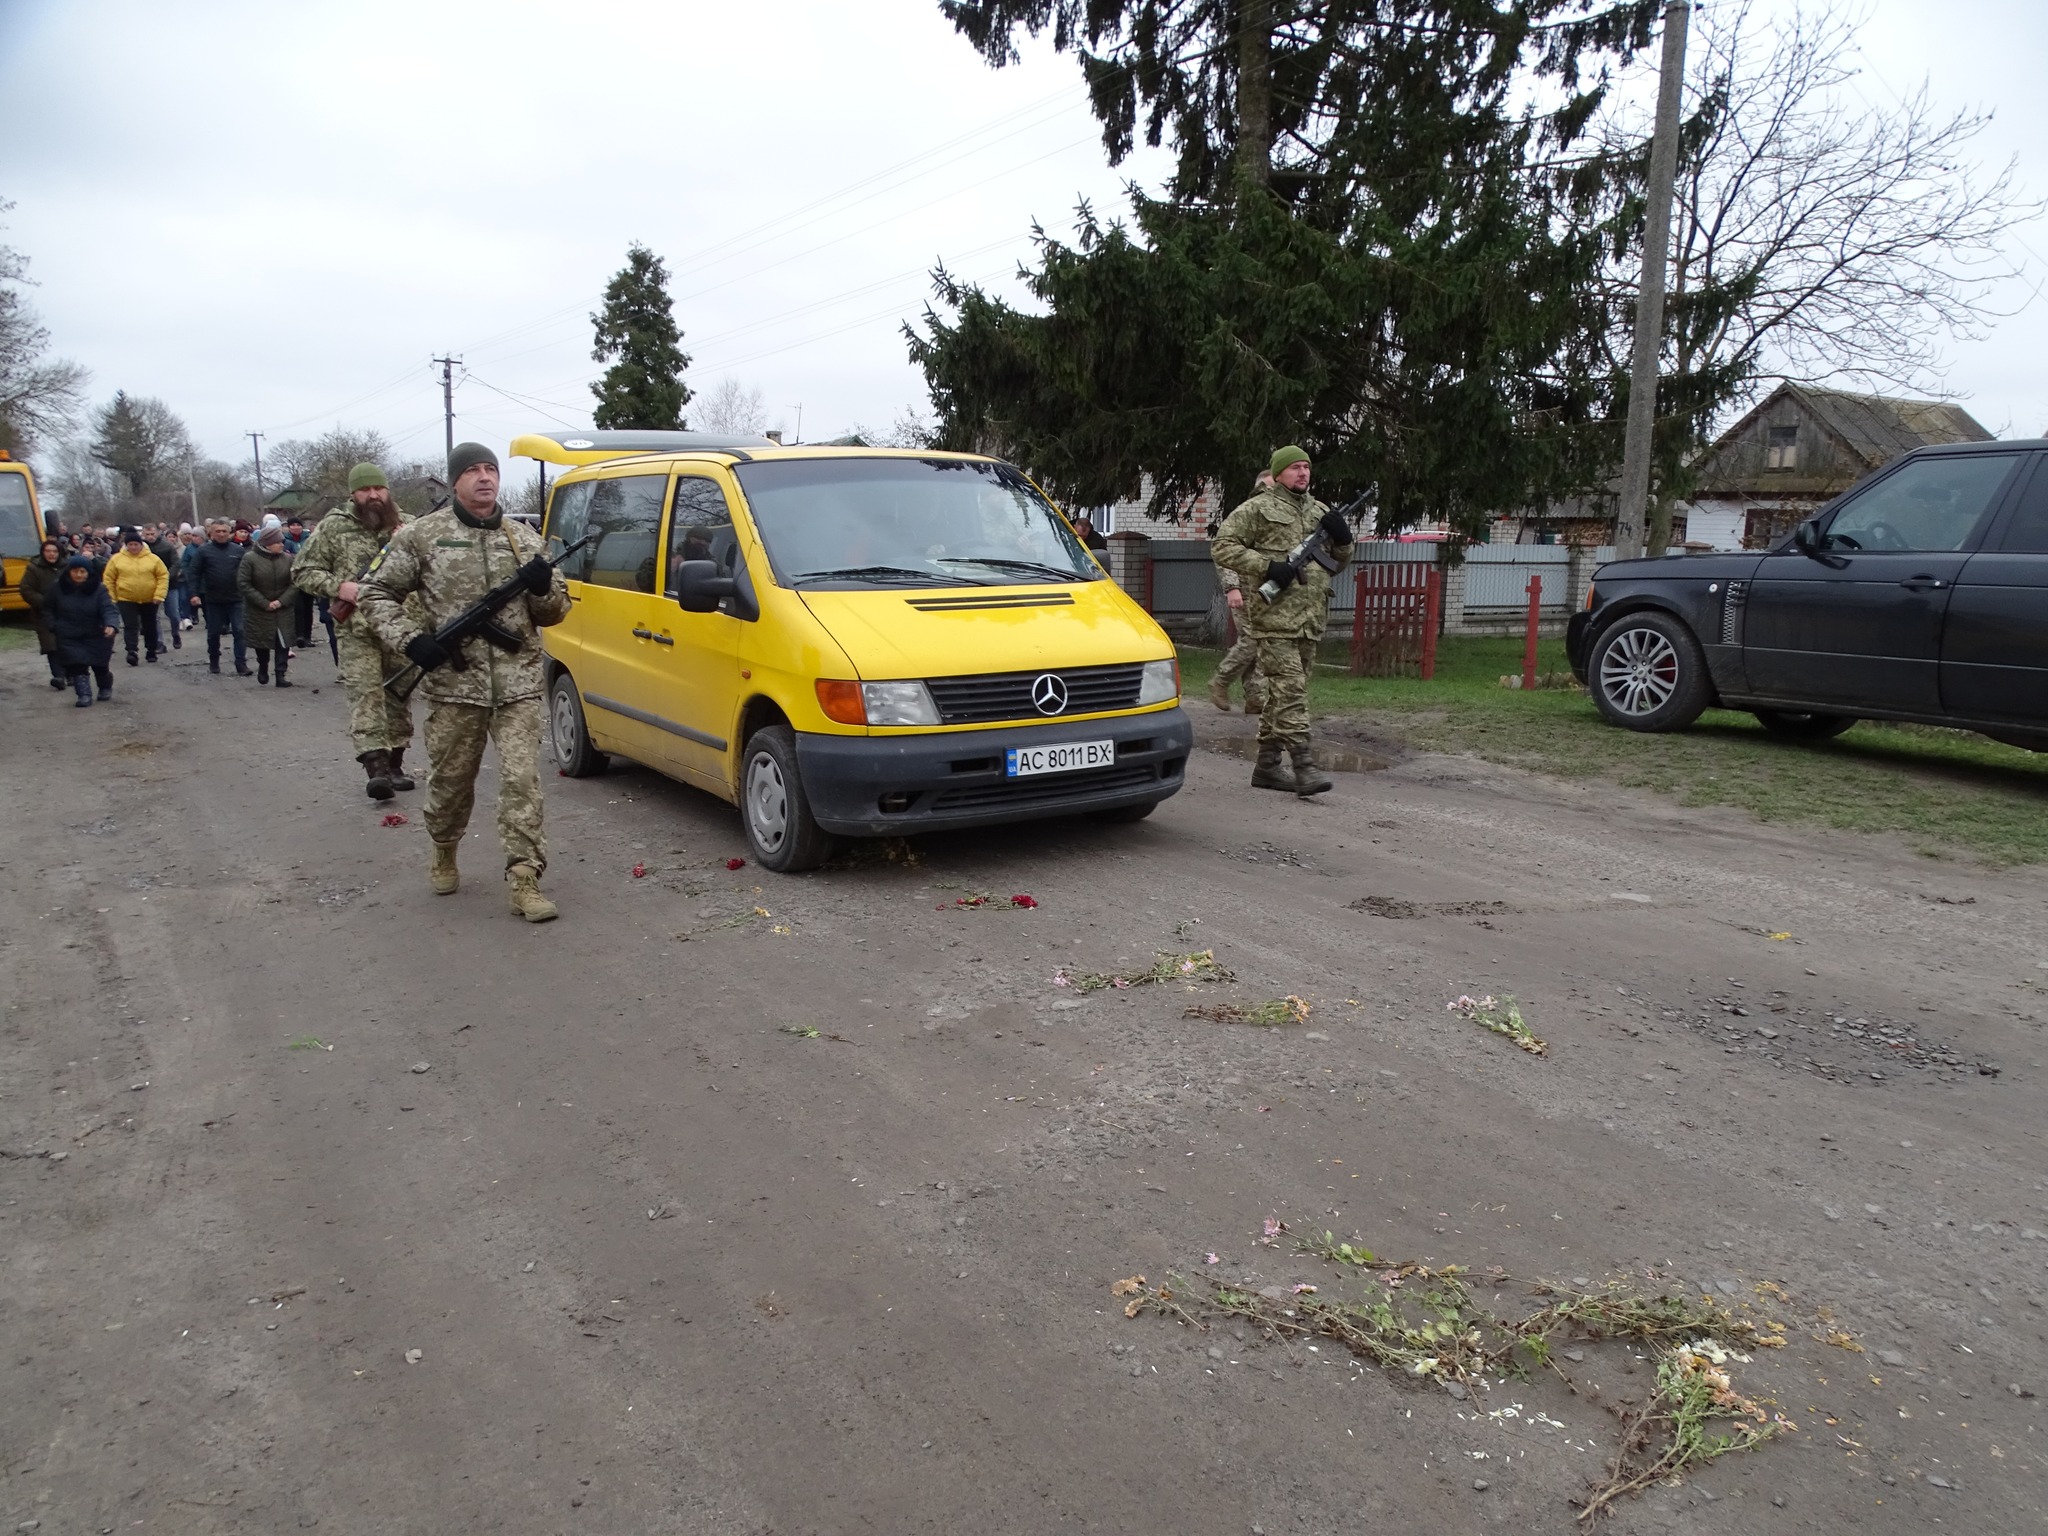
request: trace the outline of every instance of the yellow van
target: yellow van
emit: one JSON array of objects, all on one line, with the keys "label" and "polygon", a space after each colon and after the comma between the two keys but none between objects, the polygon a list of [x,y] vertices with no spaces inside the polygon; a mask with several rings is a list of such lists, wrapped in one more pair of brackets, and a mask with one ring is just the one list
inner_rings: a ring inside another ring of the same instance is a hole
[{"label": "yellow van", "polygon": [[7,452],[0,449],[0,573],[4,573],[4,581],[0,581],[0,611],[21,611],[28,607],[19,590],[25,565],[37,555],[45,532],[32,474],[26,464],[13,460]]},{"label": "yellow van", "polygon": [[565,563],[572,614],[547,632],[550,728],[559,767],[574,777],[601,771],[615,752],[737,803],[753,856],[773,871],[815,868],[839,837],[903,835],[1065,814],[1135,822],[1180,788],[1193,733],[1179,702],[1178,666],[1170,639],[1102,570],[1049,501],[1016,468],[986,457],[935,452],[808,447],[686,433],[595,432],[518,438],[512,453],[570,467],[550,489],[544,528],[552,553],[593,531],[600,535]]}]

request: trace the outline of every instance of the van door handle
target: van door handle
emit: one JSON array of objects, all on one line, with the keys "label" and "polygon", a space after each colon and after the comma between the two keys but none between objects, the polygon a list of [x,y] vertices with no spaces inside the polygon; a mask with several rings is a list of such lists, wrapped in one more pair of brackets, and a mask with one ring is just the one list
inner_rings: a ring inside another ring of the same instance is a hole
[{"label": "van door handle", "polygon": [[676,643],[673,637],[665,634],[655,634],[651,636],[655,644],[668,646],[672,646]]},{"label": "van door handle", "polygon": [[630,631],[635,638],[644,639],[650,639],[654,638],[651,631],[643,627],[635,627]]},{"label": "van door handle", "polygon": [[1908,590],[1917,591],[1940,590],[1950,585],[1947,581],[1928,574],[1921,574],[1901,580],[1898,585]]}]

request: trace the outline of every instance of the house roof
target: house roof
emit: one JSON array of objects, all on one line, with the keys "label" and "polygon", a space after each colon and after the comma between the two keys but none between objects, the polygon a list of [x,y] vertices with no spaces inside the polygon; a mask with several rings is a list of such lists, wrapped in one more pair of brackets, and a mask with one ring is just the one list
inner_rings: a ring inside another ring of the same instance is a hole
[{"label": "house roof", "polygon": [[1858,394],[1787,383],[1771,395],[1771,400],[1786,392],[1796,396],[1870,467],[1876,467],[1914,448],[1936,444],[1988,441],[1993,437],[1959,405]]}]

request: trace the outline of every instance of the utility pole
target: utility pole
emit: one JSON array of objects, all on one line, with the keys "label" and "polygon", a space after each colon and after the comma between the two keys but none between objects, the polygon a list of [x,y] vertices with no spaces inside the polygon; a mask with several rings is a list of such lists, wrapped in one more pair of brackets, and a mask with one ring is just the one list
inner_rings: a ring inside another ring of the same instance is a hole
[{"label": "utility pole", "polygon": [[796,444],[801,444],[801,424],[804,405],[799,401],[793,408],[796,413],[796,421],[795,440]]},{"label": "utility pole", "polygon": [[1670,0],[1665,9],[1661,70],[1648,177],[1643,253],[1637,303],[1622,482],[1614,533],[1617,558],[1635,558],[1644,552],[1667,264],[1669,259],[1669,220],[1676,172],[1678,131],[1689,11],[1687,0]]},{"label": "utility pole", "polygon": [[264,490],[260,456],[260,442],[265,434],[251,431],[245,434],[251,439],[254,458],[254,467],[257,503],[260,510],[264,500]]},{"label": "utility pole", "polygon": [[441,356],[431,360],[441,365],[444,401],[445,452],[452,457],[453,441],[452,378],[452,368],[462,362],[460,358]]}]

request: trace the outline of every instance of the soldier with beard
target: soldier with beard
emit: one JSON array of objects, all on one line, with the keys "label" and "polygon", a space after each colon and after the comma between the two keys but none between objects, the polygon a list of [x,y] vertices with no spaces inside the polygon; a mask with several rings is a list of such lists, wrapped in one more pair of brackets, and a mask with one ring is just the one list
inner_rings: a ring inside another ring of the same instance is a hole
[{"label": "soldier with beard", "polygon": [[402,525],[409,522],[392,501],[386,476],[378,465],[362,462],[349,475],[350,504],[326,514],[298,552],[292,571],[293,583],[304,593],[329,600],[329,612],[338,628],[339,667],[349,701],[351,739],[367,776],[366,793],[375,800],[389,800],[396,790],[412,790],[415,782],[405,774],[403,756],[413,734],[410,703],[385,689],[384,682],[407,666],[406,658],[388,650],[358,610],[360,579]]}]

